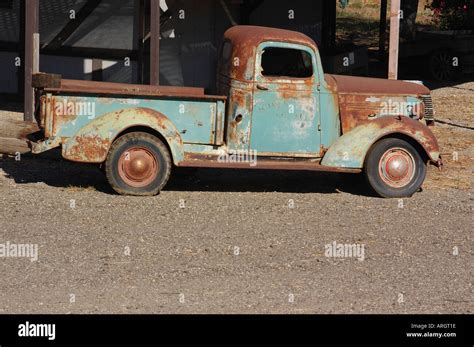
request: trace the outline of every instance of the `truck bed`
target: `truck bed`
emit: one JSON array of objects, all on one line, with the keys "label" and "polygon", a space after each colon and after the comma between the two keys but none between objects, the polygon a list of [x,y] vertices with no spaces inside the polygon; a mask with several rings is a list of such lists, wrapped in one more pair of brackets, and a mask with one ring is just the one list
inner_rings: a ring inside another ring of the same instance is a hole
[{"label": "truck bed", "polygon": [[[205,95],[203,88],[133,85],[117,83],[71,80],[63,79],[58,75],[36,74],[33,78],[33,85],[38,91],[39,112],[37,114],[38,125],[43,129],[44,139],[34,144],[33,153],[40,153],[58,146],[63,146],[63,157],[70,160],[82,162],[103,162],[108,149],[115,138],[128,129],[137,128],[158,132],[173,149],[182,151],[184,146],[221,146],[224,142],[225,96]],[[178,159],[183,154],[177,154]]]}]

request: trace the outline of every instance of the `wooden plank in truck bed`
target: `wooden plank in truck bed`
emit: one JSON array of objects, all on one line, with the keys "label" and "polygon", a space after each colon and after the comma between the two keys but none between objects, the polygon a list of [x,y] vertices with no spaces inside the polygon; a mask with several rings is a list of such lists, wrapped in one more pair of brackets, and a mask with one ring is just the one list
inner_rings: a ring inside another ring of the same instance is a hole
[{"label": "wooden plank in truck bed", "polygon": [[158,86],[117,83],[90,81],[61,79],[61,86],[58,88],[45,88],[46,92],[68,93],[93,94],[111,94],[120,95],[141,96],[174,97],[183,98],[224,100],[227,98],[223,96],[216,96],[204,95],[204,88],[184,87]]},{"label": "wooden plank in truck bed", "polygon": [[203,88],[175,86],[159,86],[119,83],[80,80],[62,79],[60,75],[37,73],[33,75],[32,85],[36,88],[42,88],[47,92],[57,93],[92,94],[104,94],[138,96],[176,97],[183,98],[222,100],[227,100],[225,96],[206,95]]},{"label": "wooden plank in truck bed", "polygon": [[92,90],[99,93],[120,93],[118,94],[129,93],[143,95],[183,94],[197,96],[204,95],[204,88],[184,87],[156,86],[118,83],[93,81],[79,80],[74,80],[62,79],[60,88],[55,88],[61,91],[89,92]]}]

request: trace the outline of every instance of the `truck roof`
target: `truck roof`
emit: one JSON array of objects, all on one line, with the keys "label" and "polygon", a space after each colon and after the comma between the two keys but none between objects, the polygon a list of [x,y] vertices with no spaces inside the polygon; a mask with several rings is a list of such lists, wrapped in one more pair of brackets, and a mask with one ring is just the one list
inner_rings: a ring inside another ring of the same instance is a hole
[{"label": "truck roof", "polygon": [[273,41],[286,42],[305,45],[309,46],[316,50],[317,50],[317,46],[315,42],[305,34],[298,32],[282,29],[257,26],[250,26],[243,25],[239,26],[235,26],[227,30],[224,35],[224,40],[227,40],[234,44],[242,47],[247,46],[255,47],[265,41]]},{"label": "truck roof", "polygon": [[[313,40],[304,34],[297,32],[283,29],[255,26],[234,26],[225,32],[223,40],[223,49],[218,69],[219,74],[226,77],[243,81],[247,81],[253,78],[256,54],[257,47],[263,42],[268,41],[282,42],[305,45],[317,52],[317,45]],[[231,48],[227,57],[224,48],[226,43],[230,43]],[[238,59],[239,64],[234,63],[234,59]]]}]

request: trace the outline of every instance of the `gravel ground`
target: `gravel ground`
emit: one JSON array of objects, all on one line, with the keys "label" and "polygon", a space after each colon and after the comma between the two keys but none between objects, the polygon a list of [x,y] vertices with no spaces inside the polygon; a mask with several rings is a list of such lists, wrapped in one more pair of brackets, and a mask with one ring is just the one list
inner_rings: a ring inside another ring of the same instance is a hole
[{"label": "gravel ground", "polygon": [[[112,193],[98,167],[46,159],[41,160],[24,157],[19,163],[10,158],[0,162],[0,180],[1,242],[38,244],[38,261],[22,258],[0,258],[0,269],[3,279],[0,285],[0,313],[430,313],[473,313],[472,193],[463,190],[430,188],[404,201],[380,199],[364,195],[366,190],[360,177],[351,175],[254,171],[222,171],[200,170],[195,176],[175,177],[159,196],[148,198],[121,197]],[[325,245],[333,243],[364,245],[363,261],[355,257],[333,258],[325,256]]]}]

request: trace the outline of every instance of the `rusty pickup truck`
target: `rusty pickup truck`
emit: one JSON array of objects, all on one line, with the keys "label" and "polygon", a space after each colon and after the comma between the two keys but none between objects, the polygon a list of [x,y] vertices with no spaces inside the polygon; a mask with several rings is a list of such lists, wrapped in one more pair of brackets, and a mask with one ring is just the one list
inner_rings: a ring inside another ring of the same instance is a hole
[{"label": "rusty pickup truck", "polygon": [[428,125],[433,122],[434,111],[429,89],[419,83],[324,74],[317,46],[313,40],[301,33],[265,27],[234,26],[225,33],[219,55],[216,95],[208,95],[200,88],[134,85],[61,79],[49,74],[40,74],[33,80],[38,102],[36,118],[41,129],[41,137],[31,144],[33,154],[60,147],[64,158],[71,161],[103,164],[108,181],[117,193],[132,195],[156,195],[165,187],[174,167],[232,168],[324,171],[358,173],[364,172],[370,187],[381,197],[408,197],[419,190],[425,178],[428,164],[441,165],[440,150],[436,139]]}]

